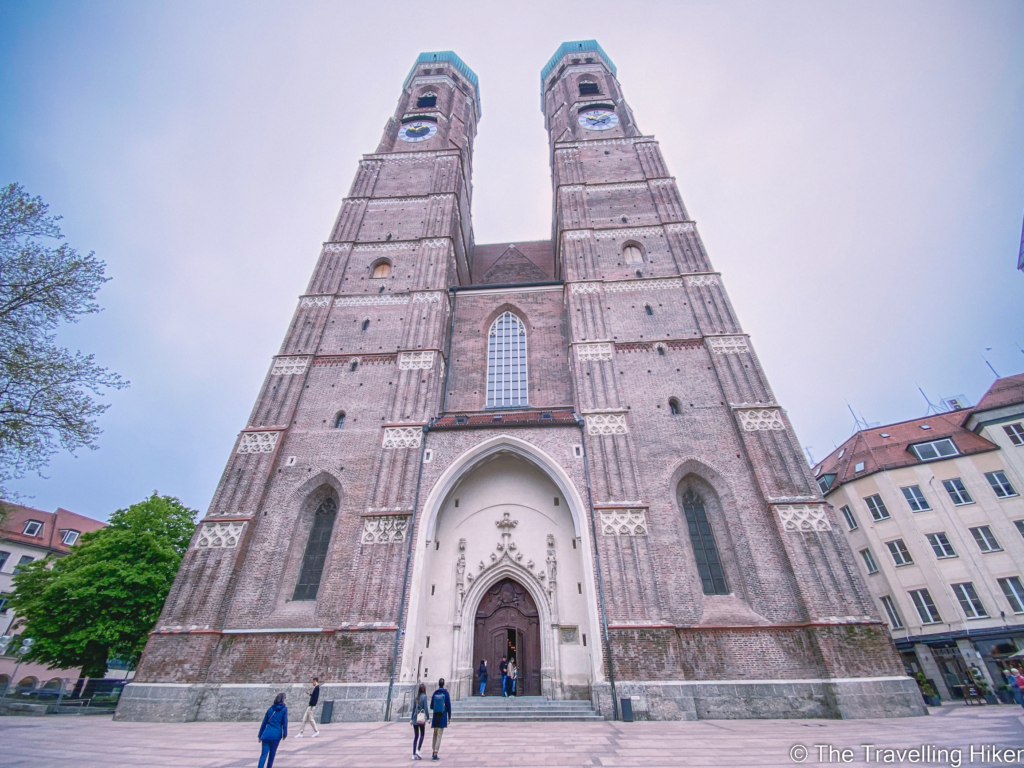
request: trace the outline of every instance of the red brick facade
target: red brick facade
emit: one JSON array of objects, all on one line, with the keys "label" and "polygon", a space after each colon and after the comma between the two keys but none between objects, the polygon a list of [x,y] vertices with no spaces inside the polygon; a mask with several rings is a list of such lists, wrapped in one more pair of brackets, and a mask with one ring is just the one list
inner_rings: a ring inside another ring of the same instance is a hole
[{"label": "red brick facade", "polygon": [[[550,141],[555,206],[553,242],[475,246],[470,217],[472,150],[480,114],[475,79],[457,58],[425,54],[411,73],[376,153],[365,156],[239,442],[188,554],[138,671],[139,683],[288,683],[314,674],[338,683],[410,683],[418,673],[413,649],[425,646],[415,610],[436,578],[422,560],[440,545],[431,532],[458,462],[497,437],[543,464],[577,517],[571,549],[588,563],[581,581],[555,585],[554,548],[549,553],[550,604],[580,601],[588,618],[578,624],[594,667],[589,681],[678,681],[899,676],[902,669],[784,413],[776,401],[653,138],[640,133],[604,52],[593,46],[557,59],[543,83],[543,110]],[[528,408],[487,410],[489,328],[507,310],[522,320],[528,342]],[[701,496],[722,560],[729,595],[705,595],[681,503],[686,491]],[[339,507],[315,600],[291,600],[318,504],[330,496]],[[596,107],[615,113],[616,124],[604,131],[581,127],[582,114]],[[410,143],[399,135],[418,119],[437,129],[431,139]],[[398,625],[409,629],[395,660],[394,643]],[[204,544],[234,530],[233,544]],[[417,109],[417,99],[434,94],[437,103]],[[439,578],[455,579],[453,559]],[[386,262],[389,275],[372,277]]]}]

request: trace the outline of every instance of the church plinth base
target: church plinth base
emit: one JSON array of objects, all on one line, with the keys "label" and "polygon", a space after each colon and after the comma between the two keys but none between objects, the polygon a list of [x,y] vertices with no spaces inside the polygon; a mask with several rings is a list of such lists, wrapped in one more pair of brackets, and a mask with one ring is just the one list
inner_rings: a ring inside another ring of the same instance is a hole
[{"label": "church plinth base", "polygon": [[[635,720],[762,719],[865,719],[921,716],[928,715],[915,682],[907,677],[837,680],[812,680],[672,682],[620,682],[616,687],[619,697],[630,696]],[[595,706],[606,719],[613,718],[610,685],[595,686]]]},{"label": "church plinth base", "polygon": [[[259,721],[277,693],[286,692],[290,720],[299,722],[304,711],[310,684],[186,684],[130,683],[123,691],[114,718],[119,721],[155,722],[230,721]],[[367,684],[322,683],[317,718],[324,701],[334,701],[333,720],[351,722],[382,721],[384,716],[388,685],[384,682]],[[393,717],[401,707],[402,699],[400,695],[393,699]],[[412,690],[408,691],[396,691],[408,701]]]}]

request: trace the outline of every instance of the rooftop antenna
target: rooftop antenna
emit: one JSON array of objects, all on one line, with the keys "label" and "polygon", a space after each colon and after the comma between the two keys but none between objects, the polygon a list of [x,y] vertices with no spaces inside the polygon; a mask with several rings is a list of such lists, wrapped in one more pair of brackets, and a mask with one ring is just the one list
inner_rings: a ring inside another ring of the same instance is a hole
[{"label": "rooftop antenna", "polygon": [[925,416],[944,413],[946,410],[932,403],[919,385],[918,389],[928,406]]},{"label": "rooftop antenna", "polygon": [[854,432],[868,429],[871,427],[868,423],[862,416],[860,417],[855,413],[851,405],[847,402],[847,406],[854,419]]},{"label": "rooftop antenna", "polygon": [[813,467],[816,463],[813,456],[811,452],[811,446],[805,444],[804,449],[807,455],[811,467]]},{"label": "rooftop antenna", "polygon": [[[982,356],[986,364],[996,377],[997,379],[1001,377],[999,375],[996,371],[992,365],[985,356],[982,352]],[[985,348],[986,351],[992,351],[992,348]]]}]

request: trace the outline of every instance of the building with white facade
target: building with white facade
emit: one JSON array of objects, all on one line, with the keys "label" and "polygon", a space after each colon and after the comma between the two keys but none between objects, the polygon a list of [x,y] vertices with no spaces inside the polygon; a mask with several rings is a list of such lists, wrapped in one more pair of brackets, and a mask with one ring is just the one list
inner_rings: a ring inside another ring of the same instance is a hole
[{"label": "building with white facade", "polygon": [[859,431],[815,467],[815,476],[828,501],[834,505],[855,557],[910,672],[923,671],[943,699],[961,698],[963,685],[980,676],[992,688],[1004,682],[1000,670],[1024,662],[1010,657],[1024,648],[1024,467],[1024,374],[997,380],[976,406]]}]

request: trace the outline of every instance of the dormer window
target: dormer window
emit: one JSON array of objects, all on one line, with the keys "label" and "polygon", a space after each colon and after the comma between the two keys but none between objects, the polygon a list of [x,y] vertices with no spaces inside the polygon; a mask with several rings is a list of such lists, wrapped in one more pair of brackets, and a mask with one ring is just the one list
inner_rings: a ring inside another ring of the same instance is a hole
[{"label": "dormer window", "polygon": [[580,95],[591,95],[600,93],[598,85],[596,82],[588,80],[582,80],[579,85],[579,91]]},{"label": "dormer window", "polygon": [[416,108],[432,108],[436,106],[437,96],[433,93],[429,93],[421,96],[417,99]]},{"label": "dormer window", "polygon": [[78,530],[61,530],[62,543],[67,546],[71,546],[75,544],[80,534]]},{"label": "dormer window", "polygon": [[42,535],[43,524],[42,522],[34,520],[28,520],[23,527],[23,535],[34,537]]},{"label": "dormer window", "polygon": [[959,452],[951,439],[947,438],[911,446],[910,448],[920,461],[929,461],[959,455]]}]

